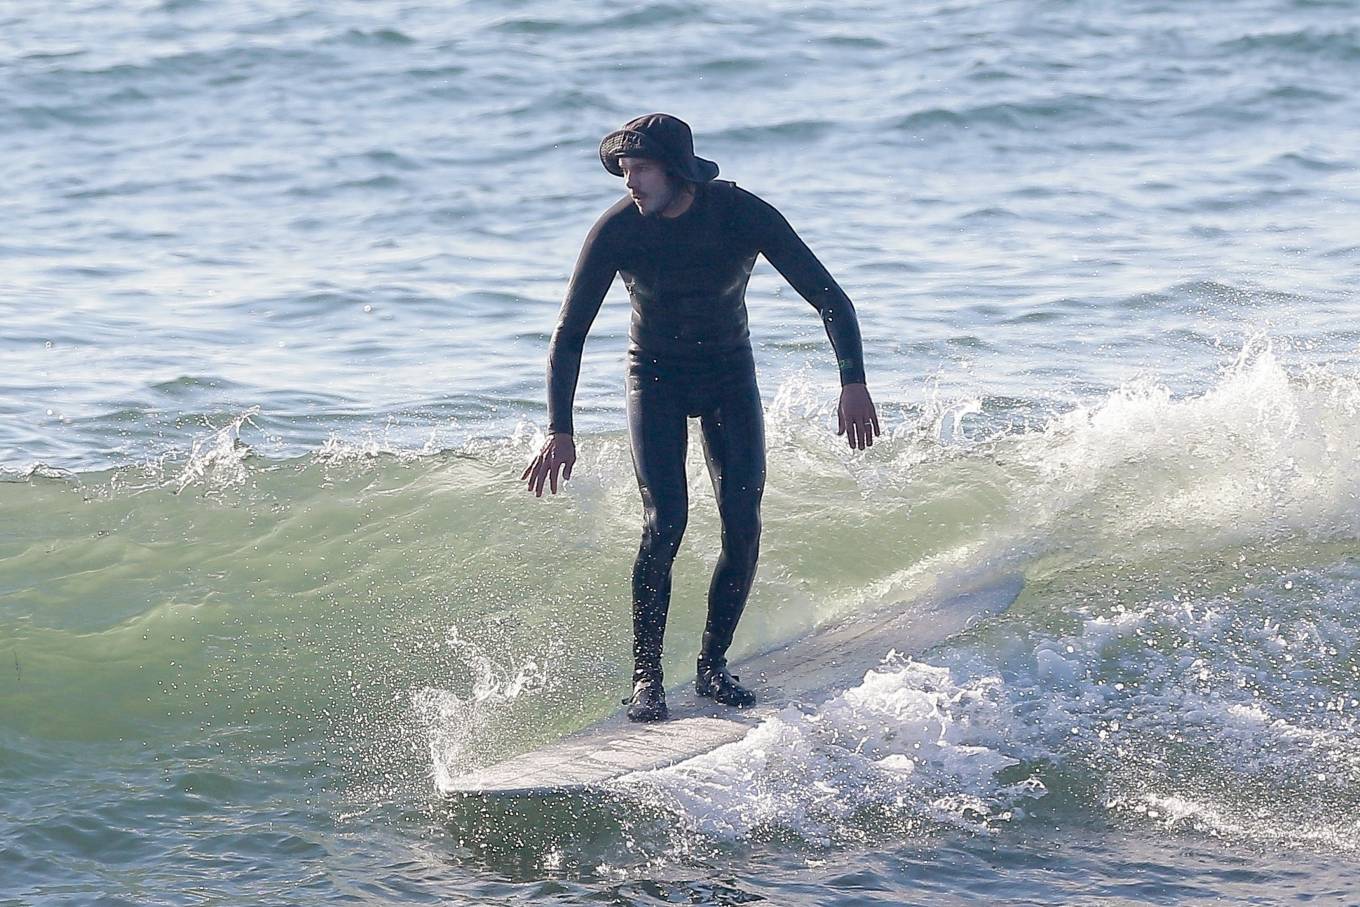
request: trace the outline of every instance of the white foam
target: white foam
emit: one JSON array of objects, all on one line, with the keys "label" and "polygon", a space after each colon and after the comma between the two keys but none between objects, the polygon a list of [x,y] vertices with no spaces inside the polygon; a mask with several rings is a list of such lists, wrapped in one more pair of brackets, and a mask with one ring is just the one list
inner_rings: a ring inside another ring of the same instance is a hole
[{"label": "white foam", "polygon": [[1042,786],[1034,778],[1010,784],[998,780],[997,773],[1019,762],[1008,743],[1010,717],[999,705],[1000,682],[992,676],[957,682],[948,669],[896,658],[865,676],[863,683],[810,711],[791,707],[762,723],[742,740],[671,768],[634,775],[619,782],[624,791],[646,790],[651,798],[677,811],[700,833],[725,838],[744,837],[767,825],[791,829],[808,839],[825,839],[863,810],[888,807],[936,821],[977,825],[1013,818],[1022,799],[1043,795]]},{"label": "white foam", "polygon": [[1052,420],[1043,431],[1019,437],[1008,454],[1023,468],[1015,474],[1018,507],[1035,515],[1034,535],[1140,553],[1187,543],[1216,544],[1267,538],[1298,530],[1351,537],[1360,529],[1360,512],[1353,506],[1360,492],[1356,453],[1360,445],[1360,380],[1337,372],[1308,372],[1291,378],[1265,338],[1251,340],[1215,386],[1199,396],[1176,397],[1165,385],[1150,379],[1129,383],[1092,407],[1080,407]]}]

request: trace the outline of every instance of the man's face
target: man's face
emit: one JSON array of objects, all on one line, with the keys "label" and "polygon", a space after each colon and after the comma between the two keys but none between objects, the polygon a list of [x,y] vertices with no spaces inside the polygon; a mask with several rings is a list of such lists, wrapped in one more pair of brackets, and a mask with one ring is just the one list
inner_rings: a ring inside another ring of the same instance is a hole
[{"label": "man's face", "polygon": [[625,175],[625,186],[641,214],[645,216],[658,216],[667,209],[677,197],[681,188],[680,181],[669,176],[663,164],[653,159],[633,157],[619,157],[618,162]]}]

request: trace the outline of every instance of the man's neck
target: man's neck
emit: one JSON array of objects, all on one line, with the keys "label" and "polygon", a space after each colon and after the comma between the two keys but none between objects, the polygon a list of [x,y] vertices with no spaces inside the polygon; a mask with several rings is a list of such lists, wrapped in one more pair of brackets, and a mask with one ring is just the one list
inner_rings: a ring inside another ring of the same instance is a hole
[{"label": "man's neck", "polygon": [[696,195],[696,190],[694,184],[686,182],[676,197],[660,215],[665,218],[670,219],[678,217],[686,212],[692,205]]}]

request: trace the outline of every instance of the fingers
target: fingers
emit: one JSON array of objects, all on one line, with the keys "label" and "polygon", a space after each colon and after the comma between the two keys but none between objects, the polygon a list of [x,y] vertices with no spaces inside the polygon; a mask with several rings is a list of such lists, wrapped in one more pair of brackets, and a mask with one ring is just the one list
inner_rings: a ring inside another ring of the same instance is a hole
[{"label": "fingers", "polygon": [[521,475],[521,481],[527,480],[527,488],[538,497],[542,497],[546,482],[552,495],[558,493],[560,484],[571,478],[574,459],[566,459],[545,450],[534,459]]},{"label": "fingers", "polygon": [[881,435],[881,430],[875,413],[871,413],[867,416],[847,419],[843,416],[838,417],[839,425],[837,434],[846,434],[848,446],[852,449],[863,450],[867,447],[873,446],[874,438]]},{"label": "fingers", "polygon": [[848,446],[852,449],[864,449],[866,441],[866,433],[867,429],[863,419],[852,415],[848,415],[842,409],[838,414],[839,427],[837,434],[845,433]]},{"label": "fingers", "polygon": [[856,399],[853,394],[843,396],[837,412],[837,435],[846,435],[847,443],[850,448],[862,450],[873,445],[874,438],[882,434],[875,407],[865,392],[862,399]]},{"label": "fingers", "polygon": [[860,426],[860,438],[864,442],[863,446],[873,447],[875,437],[881,435],[881,431],[878,422],[876,414],[871,408],[869,413],[861,419]]}]

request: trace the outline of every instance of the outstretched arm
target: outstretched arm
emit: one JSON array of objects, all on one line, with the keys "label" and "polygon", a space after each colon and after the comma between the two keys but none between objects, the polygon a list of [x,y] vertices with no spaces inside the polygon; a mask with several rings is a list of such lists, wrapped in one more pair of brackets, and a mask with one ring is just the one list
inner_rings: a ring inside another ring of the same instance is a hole
[{"label": "outstretched arm", "polygon": [[549,426],[551,432],[571,434],[573,430],[572,409],[585,339],[617,271],[607,239],[602,235],[606,221],[603,217],[590,232],[579,255],[549,348],[547,373]]},{"label": "outstretched arm", "polygon": [[757,220],[761,229],[760,251],[799,294],[819,312],[836,356],[842,388],[838,409],[838,434],[845,434],[850,447],[862,449],[873,444],[873,438],[881,433],[874,406],[865,381],[861,335],[855,310],[848,296],[779,212],[760,198],[747,194],[755,207]]},{"label": "outstretched arm", "polygon": [[524,471],[520,480],[527,480],[529,489],[541,497],[546,479],[553,494],[557,493],[560,473],[562,481],[569,479],[576,457],[573,435],[572,411],[585,339],[617,271],[613,254],[602,234],[606,220],[602,217],[589,234],[578,258],[549,348],[547,373],[549,424],[549,438],[540,452]]}]

